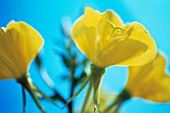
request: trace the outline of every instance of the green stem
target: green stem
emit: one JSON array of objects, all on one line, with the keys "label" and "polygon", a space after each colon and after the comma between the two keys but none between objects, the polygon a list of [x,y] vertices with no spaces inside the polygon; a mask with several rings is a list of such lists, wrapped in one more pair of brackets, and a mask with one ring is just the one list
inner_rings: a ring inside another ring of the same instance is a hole
[{"label": "green stem", "polygon": [[77,92],[69,99],[63,108],[69,104],[75,97],[79,94],[89,81],[91,78],[91,76],[89,76],[86,81],[85,81]]},{"label": "green stem", "polygon": [[103,68],[96,66],[92,64],[91,67],[91,72],[92,70],[91,74],[93,83],[94,93],[93,97],[94,107],[94,113],[99,112],[99,105],[98,101],[99,95],[99,90],[100,84],[104,74],[105,70],[105,68]]},{"label": "green stem", "polygon": [[50,98],[54,100],[59,100],[64,103],[66,103],[66,100],[56,91],[55,90],[55,95],[51,96]]},{"label": "green stem", "polygon": [[23,102],[23,113],[25,113],[26,109],[26,96],[25,89],[22,85],[22,90]]},{"label": "green stem", "polygon": [[[55,99],[50,98],[50,97],[45,94],[37,87],[36,86],[36,90],[40,95],[41,93],[41,96],[47,100],[55,105],[60,108],[62,108],[60,106],[55,103]],[[35,85],[34,84],[34,86],[35,86]]]},{"label": "green stem", "polygon": [[17,83],[18,81],[26,90],[27,88],[27,90],[30,94],[34,100],[34,101],[39,109],[40,109],[42,113],[45,113],[45,111],[43,107],[41,105],[36,95],[31,87],[31,85],[29,81],[28,80],[28,75],[26,74],[21,77],[22,78],[17,79]]},{"label": "green stem", "polygon": [[91,93],[92,87],[92,79],[91,79],[88,89],[86,95],[83,105],[81,112],[82,113],[84,113],[85,109],[89,99]]},{"label": "green stem", "polygon": [[[70,73],[71,79],[71,83],[72,85],[71,86],[70,97],[72,97],[74,93],[75,83],[75,79],[74,75],[75,71],[75,67],[73,66],[74,67],[70,67],[70,71],[71,75]],[[70,102],[68,105],[69,113],[73,113],[73,102]],[[74,58],[70,58],[73,60],[74,62]],[[70,52],[70,54],[71,54],[71,53]]]}]

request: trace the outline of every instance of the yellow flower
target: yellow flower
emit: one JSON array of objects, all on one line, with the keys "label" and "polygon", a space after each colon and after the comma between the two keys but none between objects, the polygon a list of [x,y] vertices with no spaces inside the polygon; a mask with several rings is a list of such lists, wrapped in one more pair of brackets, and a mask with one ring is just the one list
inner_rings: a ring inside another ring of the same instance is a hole
[{"label": "yellow flower", "polygon": [[152,101],[161,102],[170,102],[170,78],[165,72],[166,61],[164,57],[160,54],[158,53],[155,59],[151,62],[150,63],[143,66],[129,67],[129,78],[125,89],[129,92],[132,97],[141,97],[148,100]]},{"label": "yellow flower", "polygon": [[107,66],[116,65],[121,65],[132,66],[143,65],[151,61],[155,58],[156,54],[156,45],[154,41],[144,26],[136,22],[125,25],[124,26],[122,22],[118,16],[110,10],[106,11],[105,13],[101,13],[92,9],[93,8],[86,7],[85,10],[84,15],[80,17],[74,25],[72,29],[72,36],[73,40],[81,51],[92,61],[91,69],[91,73],[87,80],[83,83],[82,87],[71,98],[67,103],[66,105],[77,95],[88,82],[90,79],[90,83],[89,87],[83,106],[86,106],[86,103],[89,97],[90,92],[93,85],[94,93],[93,97],[94,107],[94,112],[97,112],[99,110],[98,107],[99,103],[98,102],[98,96],[99,96],[98,92],[103,75]]},{"label": "yellow flower", "polygon": [[131,66],[142,65],[147,63],[154,59],[154,58],[156,54],[156,45],[154,41],[144,26],[136,22],[125,25],[124,26],[120,18],[114,13],[110,10],[109,10],[104,13],[99,13],[99,12],[92,9],[92,8],[87,7],[86,6],[84,15],[80,17],[74,25],[72,29],[72,36],[74,41],[80,50],[91,60],[93,64],[99,67],[105,67],[113,65],[126,65]]},{"label": "yellow flower", "polygon": [[[142,66],[133,66],[129,67],[129,78],[126,86],[122,92],[122,93],[118,95],[114,102],[110,105],[103,111],[101,112],[106,113],[110,113],[111,111],[118,112],[120,107],[123,102],[130,98],[136,97],[140,97],[145,99],[148,100],[156,102],[170,102],[170,76],[168,76],[165,72],[166,61],[164,57],[159,53],[157,53],[156,58],[151,62]],[[113,109],[114,107],[114,111]]]},{"label": "yellow flower", "polygon": [[1,27],[0,30],[0,80],[7,79],[16,79],[20,78],[25,74],[26,74],[29,67],[30,62],[34,59],[44,42],[40,34],[33,28],[27,24],[23,22],[15,22],[13,21],[8,24],[7,28],[5,28]]}]

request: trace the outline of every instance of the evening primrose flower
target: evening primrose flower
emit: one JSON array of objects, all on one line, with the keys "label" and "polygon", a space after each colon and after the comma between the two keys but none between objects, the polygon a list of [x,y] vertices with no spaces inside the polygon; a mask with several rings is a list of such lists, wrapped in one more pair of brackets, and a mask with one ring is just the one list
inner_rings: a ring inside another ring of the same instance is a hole
[{"label": "evening primrose flower", "polygon": [[72,36],[73,40],[81,51],[91,60],[93,64],[99,67],[105,67],[113,65],[126,65],[131,66],[142,65],[147,63],[154,59],[154,58],[156,54],[156,45],[154,41],[149,33],[145,28],[144,26],[136,22],[131,23],[126,25],[124,25],[119,17],[113,11],[109,10],[103,13],[101,13],[92,9],[93,8],[86,7],[85,10],[84,15],[79,18],[74,25],[72,29]]},{"label": "evening primrose flower", "polygon": [[[18,83],[19,83],[22,85],[23,93],[25,96],[24,89],[25,89],[28,91],[33,98],[36,103],[36,104],[42,112],[45,112],[41,105],[40,104],[37,97],[34,92],[34,88],[32,82],[30,82],[29,77],[27,73],[29,66],[31,62],[36,56],[38,52],[42,46],[44,42],[40,34],[33,28],[29,25],[23,22],[15,22],[13,21],[8,24],[7,28],[1,27],[0,30],[0,80],[9,79],[16,79]],[[24,106],[24,111],[25,109],[25,104]],[[25,97],[24,100],[25,102]]]},{"label": "evening primrose flower", "polygon": [[158,102],[170,102],[170,78],[165,71],[166,61],[164,57],[159,53],[157,53],[156,58],[151,62],[145,65],[141,66],[133,66],[129,67],[129,76],[126,87],[124,89],[120,95],[117,98],[113,105],[114,106],[109,106],[108,108],[104,110],[104,113],[110,112],[111,108],[113,108],[116,106],[117,106],[116,110],[118,111],[120,106],[122,103],[123,102],[130,98],[137,97],[139,97],[145,99],[149,101]]},{"label": "evening primrose flower", "polygon": [[[85,10],[84,15],[82,16],[77,20],[73,26],[72,31],[72,38],[75,43],[80,50],[80,51],[84,53],[92,63],[91,68],[91,74],[87,80],[84,83],[80,89],[75,95],[77,95],[80,91],[88,82],[90,80],[94,89],[94,93],[93,97],[94,103],[94,112],[98,111],[98,90],[106,67],[113,65],[135,66],[139,65],[143,65],[151,61],[155,58],[156,54],[156,45],[154,41],[151,36],[145,28],[144,26],[136,22],[131,23],[126,25],[124,25],[119,17],[113,11],[109,10],[103,13],[96,11],[89,7],[86,7]],[[84,103],[84,107],[86,103],[89,96],[90,90],[93,88],[89,85],[89,87]],[[72,97],[70,100],[73,99]]]},{"label": "evening primrose flower", "polygon": [[143,66],[131,67],[129,67],[129,78],[125,89],[128,91],[132,98],[133,97],[141,97],[147,100],[153,101],[156,102],[170,102],[170,78],[165,71],[166,61],[164,57],[160,54],[158,53],[155,59],[151,62],[150,63]]},{"label": "evening primrose flower", "polygon": [[30,62],[34,59],[37,54],[39,50],[42,46],[44,41],[43,40],[41,36],[37,31],[27,24],[23,22],[15,22],[13,21],[8,24],[7,28],[5,28],[1,27],[0,30],[0,80],[7,79],[17,79],[21,78],[24,74],[26,74],[29,67]]}]

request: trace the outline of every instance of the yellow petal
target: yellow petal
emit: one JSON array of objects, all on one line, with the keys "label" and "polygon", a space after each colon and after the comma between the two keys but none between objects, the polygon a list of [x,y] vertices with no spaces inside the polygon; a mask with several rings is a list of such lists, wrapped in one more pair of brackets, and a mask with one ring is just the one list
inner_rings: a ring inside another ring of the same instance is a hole
[{"label": "yellow petal", "polygon": [[[138,23],[134,23],[127,25],[126,29],[128,29],[133,28],[133,29],[129,36],[128,35],[128,39],[133,40],[139,43],[142,43],[138,46],[140,47],[138,47],[137,43],[134,47],[132,47],[132,51],[134,48],[141,48],[141,50],[136,53],[134,58],[134,54],[132,54],[132,57],[124,61],[119,63],[118,65],[125,65],[132,66],[143,65],[153,60],[154,59],[157,52],[156,44],[152,37],[151,36],[145,28],[145,27]],[[139,46],[144,45],[146,45],[142,47],[142,48]],[[131,51],[130,47],[128,51],[130,52]],[[146,48],[147,46],[147,50]],[[125,48],[125,52],[126,50]]]},{"label": "yellow petal", "polygon": [[12,22],[10,23],[9,24],[7,28],[10,29],[8,30],[14,29],[18,31],[21,36],[21,37],[23,41],[24,42],[20,43],[22,45],[23,43],[24,47],[22,48],[25,48],[25,56],[26,60],[25,58],[27,64],[28,64],[34,59],[37,54],[39,50],[42,46],[44,42],[40,34],[33,28],[27,24],[23,22]]},{"label": "yellow petal", "polygon": [[89,7],[86,7],[85,10],[84,14],[85,20],[85,25],[88,27],[95,27],[96,28],[97,27],[99,22],[101,21],[102,17],[102,15],[97,11],[96,11]]},{"label": "yellow petal", "polygon": [[170,101],[170,96],[168,96],[170,93],[170,87],[168,87],[170,84],[170,78],[165,72],[165,67],[166,63],[165,59],[161,54],[157,54],[156,58],[151,62],[148,64],[141,66],[135,66],[129,67],[129,78],[127,83],[126,88],[127,89],[130,91],[132,96],[136,97],[140,97],[144,98],[148,100],[159,102],[165,102]]},{"label": "yellow petal", "polygon": [[73,26],[72,29],[72,38],[75,43],[80,50],[85,54],[88,56],[90,56],[89,44],[88,43],[86,35],[86,29],[84,16],[82,16],[82,18],[81,16]]},{"label": "yellow petal", "polygon": [[[108,48],[108,50],[104,51],[105,52],[102,52],[107,54],[103,54],[103,58],[103,60],[102,60],[104,65],[107,66],[114,65],[133,65],[134,62],[131,59],[135,58],[139,56],[144,53],[147,49],[147,46],[144,44],[136,40],[128,39],[125,40],[120,42],[115,43],[112,48]],[[131,64],[130,63],[126,63],[127,61],[131,61]],[[108,58],[106,59],[104,59],[104,58]]]},{"label": "yellow petal", "polygon": [[9,66],[3,63],[1,57],[0,59],[0,68],[1,66],[0,71],[0,80],[11,78],[10,74],[11,75],[13,75],[11,70],[10,69],[12,68],[7,67]]},{"label": "yellow petal", "polygon": [[110,21],[111,22],[116,26],[123,26],[123,24],[121,20],[117,14],[110,10],[108,10],[104,13],[103,14],[97,11],[92,9],[93,8],[87,7],[86,6],[84,15],[85,17],[85,22],[87,27],[91,27],[92,26],[96,28],[101,20],[101,19],[105,19]]},{"label": "yellow petal", "polygon": [[96,35],[96,31],[94,27],[86,27],[84,22],[84,18],[83,16],[79,18],[79,19],[73,27],[72,30],[72,38],[80,50],[92,61],[96,62],[96,41],[97,43],[96,38],[97,38]]},{"label": "yellow petal", "polygon": [[[167,74],[163,75],[166,76],[161,78],[160,77],[159,82],[155,82],[157,83],[156,86],[157,84],[156,88],[154,85],[154,87],[150,87],[150,89],[148,89],[150,92],[150,94],[147,94],[143,95],[143,99],[144,98],[151,101],[160,102],[170,102],[170,95],[169,97],[170,93],[170,87],[169,89],[170,83],[170,78]],[[150,82],[149,86],[151,84]]]},{"label": "yellow petal", "polygon": [[90,46],[89,49],[90,49],[89,54],[90,52],[90,56],[87,57],[94,63],[97,64],[99,63],[97,57],[96,56],[97,52],[96,54],[97,48],[97,42],[96,29],[93,27],[89,27],[91,28],[87,28],[86,31],[86,35],[88,43],[88,46]]},{"label": "yellow petal", "polygon": [[111,11],[109,10],[104,13],[100,13],[92,9],[92,8],[87,7],[86,6],[84,15],[78,19],[78,20],[73,27],[72,32],[72,36],[74,41],[78,47],[93,63],[94,64],[100,67],[105,67],[113,65],[121,65],[132,66],[143,65],[153,60],[156,54],[156,45],[154,41],[150,35],[145,28],[141,24],[137,23],[133,23],[128,25],[124,27],[122,22],[120,18],[115,14]]},{"label": "yellow petal", "polygon": [[[23,55],[18,56],[20,55],[17,56],[17,53],[16,53],[13,39],[10,34],[8,30],[4,28],[0,28],[0,61],[1,67],[0,65],[1,69],[0,74],[5,76],[8,77],[6,76],[11,76],[11,78],[14,78],[14,75],[17,76],[21,73],[18,71],[22,70],[19,68],[23,68],[22,69],[26,66],[23,65],[24,61],[22,62],[21,63],[22,66],[17,65],[19,64],[18,59],[19,59],[23,58],[21,56]],[[7,75],[10,73],[9,72],[14,74],[11,75]],[[15,44],[18,45],[18,43]],[[18,39],[17,41],[19,41]]]},{"label": "yellow petal", "polygon": [[111,10],[107,10],[106,12],[102,14],[102,17],[108,20],[113,24],[116,26],[123,27],[123,23],[121,19],[116,13]]},{"label": "yellow petal", "polygon": [[[142,81],[140,80],[145,80],[147,78],[160,78],[158,77],[163,76],[162,73],[164,73],[165,65],[166,65],[166,61],[164,57],[160,54],[159,53],[155,56],[157,57],[151,62],[145,65],[141,66],[133,66],[129,67],[129,77],[127,86],[132,87],[133,87],[133,84],[140,82]],[[162,74],[157,74],[160,73]]]},{"label": "yellow petal", "polygon": [[[110,42],[101,50],[102,58],[100,58],[101,62],[104,66],[117,65],[127,65],[129,66],[142,65],[147,63],[154,59],[154,58],[156,54],[156,45],[154,41],[150,35],[142,25],[138,23],[131,23],[133,24],[129,24],[126,28],[126,33],[124,30],[122,35],[115,37],[114,37],[108,41]],[[108,29],[106,32],[109,31]],[[104,45],[103,43],[102,45]],[[110,28],[111,30],[111,27]]]},{"label": "yellow petal", "polygon": [[111,36],[115,30],[114,25],[108,20],[104,18],[105,19],[102,19],[99,23],[97,28],[100,38],[101,45],[99,46],[103,46],[99,48],[103,48],[106,44],[107,46],[107,44],[112,38],[116,38],[112,36]]},{"label": "yellow petal", "polygon": [[27,24],[23,22],[16,22],[16,24],[13,20],[8,26],[6,30],[6,28],[1,28],[0,31],[0,79],[14,78],[18,78],[28,71],[29,64],[35,57],[37,53],[41,47],[43,43],[43,40],[37,31],[35,31],[32,27]]}]

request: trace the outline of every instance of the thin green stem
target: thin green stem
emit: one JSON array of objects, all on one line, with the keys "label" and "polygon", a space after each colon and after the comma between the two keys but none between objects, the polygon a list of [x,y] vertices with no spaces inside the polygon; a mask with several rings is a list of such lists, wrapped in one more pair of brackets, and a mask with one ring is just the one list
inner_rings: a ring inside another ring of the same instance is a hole
[{"label": "thin green stem", "polygon": [[[70,74],[71,78],[71,82],[72,84],[71,87],[70,96],[71,98],[74,94],[75,82],[76,84],[74,75],[75,71],[75,67],[74,66],[70,68],[70,72],[71,76]],[[73,113],[73,108],[72,110],[73,106],[73,102],[71,101],[68,105],[69,113]],[[73,60],[75,58],[70,58]]]},{"label": "thin green stem", "polygon": [[96,66],[92,64],[91,67],[91,72],[92,70],[91,74],[93,83],[94,93],[93,97],[94,107],[94,113],[99,112],[99,105],[98,101],[99,95],[99,90],[102,79],[105,71],[105,68],[103,68]]},{"label": "thin green stem", "polygon": [[92,80],[91,78],[90,82],[86,95],[83,105],[81,112],[82,113],[84,113],[85,109],[89,99],[91,92],[93,84],[92,86]]},{"label": "thin green stem", "polygon": [[55,90],[55,95],[51,96],[50,98],[54,100],[59,100],[63,102],[64,103],[66,103],[66,100],[56,91]]},{"label": "thin green stem", "polygon": [[57,106],[57,107],[62,108],[60,106],[55,103],[55,100],[45,94],[37,87],[36,86],[36,91],[40,94],[41,94],[42,97],[46,99],[50,102]]},{"label": "thin green stem", "polygon": [[89,81],[91,78],[91,77],[90,75],[82,85],[78,91],[69,99],[63,108],[69,104],[75,97],[79,94]]},{"label": "thin green stem", "polygon": [[21,77],[22,78],[17,79],[17,83],[18,81],[26,90],[27,88],[27,90],[30,94],[34,100],[34,101],[39,109],[40,109],[42,113],[45,113],[45,111],[43,107],[41,105],[35,93],[31,87],[31,85],[29,81],[28,80],[28,74],[27,76],[26,74]]},{"label": "thin green stem", "polygon": [[26,109],[26,96],[25,89],[22,85],[22,90],[23,102],[23,113],[25,113]]}]

